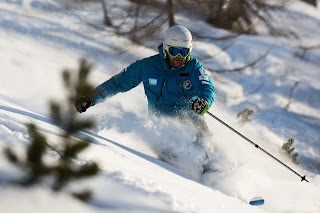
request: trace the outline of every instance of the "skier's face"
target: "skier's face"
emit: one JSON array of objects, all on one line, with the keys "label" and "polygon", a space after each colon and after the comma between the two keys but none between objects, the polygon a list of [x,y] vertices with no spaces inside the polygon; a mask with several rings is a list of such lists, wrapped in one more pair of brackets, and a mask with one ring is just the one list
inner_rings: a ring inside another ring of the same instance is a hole
[{"label": "skier's face", "polygon": [[169,55],[168,54],[168,58],[170,65],[174,68],[178,68],[184,65],[187,59],[188,58],[183,58],[179,56],[181,55],[178,55],[178,56],[174,58]]}]

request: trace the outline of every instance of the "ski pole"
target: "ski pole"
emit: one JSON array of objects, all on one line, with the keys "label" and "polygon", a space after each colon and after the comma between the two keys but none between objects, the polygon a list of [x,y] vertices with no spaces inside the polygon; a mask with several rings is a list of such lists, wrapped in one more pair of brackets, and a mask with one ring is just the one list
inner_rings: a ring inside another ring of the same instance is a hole
[{"label": "ski pole", "polygon": [[278,159],[262,148],[257,144],[252,141],[243,135],[233,128],[217,117],[208,111],[206,113],[224,125],[247,141],[271,157],[275,160],[277,161],[291,171],[295,174],[299,176],[301,178],[301,182],[303,181],[310,182],[306,179],[306,175],[303,176],[298,173],[288,166]]}]

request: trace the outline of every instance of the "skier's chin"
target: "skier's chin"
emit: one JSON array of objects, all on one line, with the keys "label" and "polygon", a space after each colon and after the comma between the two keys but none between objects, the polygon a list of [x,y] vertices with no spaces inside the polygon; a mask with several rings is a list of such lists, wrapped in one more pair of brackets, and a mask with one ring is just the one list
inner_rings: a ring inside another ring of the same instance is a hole
[{"label": "skier's chin", "polygon": [[184,60],[174,60],[173,63],[173,67],[175,68],[179,68],[180,67],[184,64],[183,61]]}]

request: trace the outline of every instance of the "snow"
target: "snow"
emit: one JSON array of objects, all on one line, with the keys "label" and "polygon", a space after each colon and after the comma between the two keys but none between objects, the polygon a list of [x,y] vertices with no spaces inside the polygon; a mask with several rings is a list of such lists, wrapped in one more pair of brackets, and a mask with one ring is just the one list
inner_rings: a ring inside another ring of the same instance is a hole
[{"label": "snow", "polygon": [[[295,57],[298,45],[319,45],[320,23],[319,7],[315,8],[294,0],[285,13],[290,17],[297,18],[281,20],[283,24],[289,24],[303,39],[287,38],[273,38],[267,35],[253,36],[243,35],[234,40],[231,46],[224,50],[226,43],[195,40],[193,54],[201,60],[208,70],[239,67],[251,62],[270,50],[270,54],[253,69],[247,69],[238,73],[210,73],[217,90],[217,100],[209,111],[218,117],[302,175],[306,175],[309,183],[301,182],[299,177],[206,114],[206,120],[213,135],[208,147],[215,158],[217,172],[200,176],[200,160],[203,153],[190,145],[196,134],[187,125],[172,119],[149,120],[147,113],[147,102],[141,85],[127,93],[119,94],[80,115],[81,119],[94,118],[97,127],[89,131],[83,131],[80,136],[89,136],[93,144],[79,157],[79,161],[97,161],[103,170],[95,177],[71,184],[66,191],[53,192],[44,184],[29,188],[23,188],[7,184],[8,180],[21,176],[21,171],[8,163],[1,151],[0,156],[0,212],[10,213],[23,212],[56,212],[60,211],[79,212],[266,212],[292,212],[315,213],[320,212],[320,158],[319,134],[320,126],[320,61],[320,50],[312,50],[303,58]],[[131,43],[126,38],[117,36],[109,29],[103,30],[87,26],[79,14],[98,22],[101,18],[99,7],[94,3],[89,3],[85,10],[79,6],[64,7],[62,2],[38,0],[22,1],[5,0],[0,2],[0,60],[1,64],[0,93],[0,150],[9,146],[22,155],[29,138],[25,123],[34,122],[53,144],[58,144],[60,129],[54,125],[48,115],[48,100],[63,98],[63,87],[60,74],[64,68],[76,69],[80,57],[87,57],[94,65],[94,72],[91,81],[97,86],[136,60],[156,54],[156,49],[132,44],[128,47],[123,46]],[[223,35],[225,31],[215,29],[200,21],[193,21],[177,15],[177,21],[195,32],[201,32],[204,36]],[[86,187],[94,191],[94,198],[87,204],[68,195],[67,190]],[[293,138],[300,165],[296,165],[280,152],[281,147],[289,138]],[[179,160],[172,166],[157,159],[157,154],[164,148],[171,148],[178,156]],[[246,108],[252,109],[254,113],[249,124],[240,125],[235,115]],[[265,205],[257,207],[250,206],[248,202],[257,195],[265,198]],[[290,91],[296,83],[289,110],[284,109],[288,102]],[[148,46],[156,47],[160,40],[149,41]],[[123,7],[127,1],[120,1]],[[127,50],[123,55],[117,53]]]}]

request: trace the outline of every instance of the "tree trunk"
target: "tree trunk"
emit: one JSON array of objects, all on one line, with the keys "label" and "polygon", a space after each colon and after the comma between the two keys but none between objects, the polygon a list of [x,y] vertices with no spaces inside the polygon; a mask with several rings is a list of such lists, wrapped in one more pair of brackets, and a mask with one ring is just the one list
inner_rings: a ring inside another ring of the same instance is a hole
[{"label": "tree trunk", "polygon": [[174,7],[173,0],[167,0],[168,13],[169,27],[170,27],[176,24],[174,16]]},{"label": "tree trunk", "polygon": [[301,0],[312,5],[316,7],[317,7],[317,0]]},{"label": "tree trunk", "polygon": [[113,26],[111,21],[109,17],[108,16],[106,4],[104,0],[100,0],[102,7],[103,14],[104,20],[103,18],[104,25],[109,26]]},{"label": "tree trunk", "polygon": [[224,0],[210,0],[208,5],[210,9],[209,14],[208,22],[211,23],[220,28],[231,30],[241,33],[245,32],[248,33],[255,33],[251,28],[251,20],[246,9],[246,5],[244,4],[243,0],[232,0],[228,1]]}]

